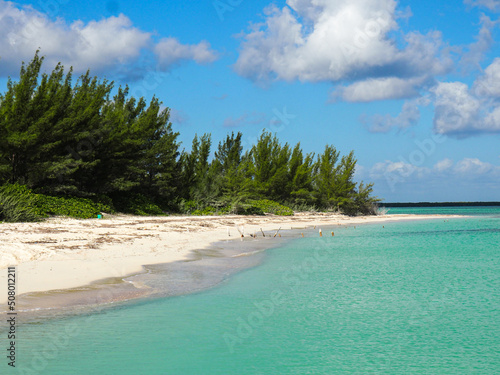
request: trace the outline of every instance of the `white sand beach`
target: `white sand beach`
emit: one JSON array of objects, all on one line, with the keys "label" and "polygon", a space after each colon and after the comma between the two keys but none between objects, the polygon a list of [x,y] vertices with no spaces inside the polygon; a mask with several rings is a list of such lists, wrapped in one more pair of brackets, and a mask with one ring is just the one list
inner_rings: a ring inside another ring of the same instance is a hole
[{"label": "white sand beach", "polygon": [[4,304],[7,299],[7,266],[17,266],[17,294],[74,288],[88,284],[94,281],[110,277],[121,277],[140,272],[143,265],[171,262],[186,259],[192,250],[203,249],[213,242],[230,239],[238,240],[241,236],[240,231],[246,236],[256,233],[257,237],[262,237],[261,228],[268,235],[274,234],[278,228],[295,231],[298,238],[307,226],[320,228],[335,225],[352,225],[392,221],[448,218],[451,216],[433,215],[392,215],[349,217],[341,215],[314,213],[315,214],[299,213],[291,217],[273,216],[209,216],[205,217],[189,216],[141,217],[124,215],[108,216],[102,219],[79,220],[67,218],[53,218],[37,223],[0,223],[0,287],[0,303]]}]

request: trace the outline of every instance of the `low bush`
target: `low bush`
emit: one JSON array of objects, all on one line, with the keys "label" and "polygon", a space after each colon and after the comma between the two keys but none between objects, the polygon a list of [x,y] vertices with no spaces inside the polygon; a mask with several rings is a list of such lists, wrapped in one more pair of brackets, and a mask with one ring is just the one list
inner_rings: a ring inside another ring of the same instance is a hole
[{"label": "low bush", "polygon": [[142,194],[138,193],[121,193],[120,195],[116,195],[112,198],[115,209],[119,212],[131,214],[136,215],[145,216],[164,215],[163,210],[152,200]]},{"label": "low bush", "polygon": [[65,216],[82,219],[95,218],[102,212],[112,212],[113,210],[110,206],[103,203],[95,202],[92,200],[87,198],[69,197],[60,197],[37,194],[36,197],[36,207],[39,213],[42,217],[55,216]]},{"label": "low bush", "polygon": [[198,202],[197,202],[193,200],[182,200],[179,206],[179,209],[180,213],[185,214],[194,214],[195,211],[200,211]]},{"label": "low bush", "polygon": [[264,211],[260,208],[253,205],[254,204],[237,203],[232,206],[232,208],[231,212],[238,215],[264,215]]},{"label": "low bush", "polygon": [[265,213],[269,213],[281,216],[293,216],[294,213],[292,209],[279,203],[266,199],[262,199],[264,200],[259,200],[251,202],[251,206],[255,208],[260,210]]},{"label": "low bush", "polygon": [[38,211],[35,205],[36,201],[36,195],[31,192],[27,187],[20,185],[14,184],[12,185],[5,185],[0,188],[0,220],[8,222],[31,222],[40,220],[43,216]]}]

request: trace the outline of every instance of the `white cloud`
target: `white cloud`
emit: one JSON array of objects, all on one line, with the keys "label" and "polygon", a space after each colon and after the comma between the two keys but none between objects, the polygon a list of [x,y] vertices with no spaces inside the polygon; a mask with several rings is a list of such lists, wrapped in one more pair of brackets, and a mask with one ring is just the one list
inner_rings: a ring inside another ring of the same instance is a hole
[{"label": "white cloud", "polygon": [[445,173],[453,173],[455,176],[466,177],[485,175],[496,176],[500,175],[500,166],[496,166],[490,163],[482,161],[477,158],[465,158],[455,163],[448,157],[437,162],[431,169],[426,167],[415,165],[406,161],[394,161],[388,160],[374,164],[369,170],[369,176],[374,179],[381,179],[391,175],[409,179],[410,177],[419,179],[442,175]]},{"label": "white cloud", "polygon": [[471,68],[475,69],[480,68],[480,64],[486,52],[490,50],[494,42],[493,38],[492,33],[493,28],[497,26],[499,21],[493,21],[485,15],[481,15],[480,21],[481,25],[481,29],[476,37],[476,41],[468,46],[466,52],[462,54],[462,58],[459,62],[467,68]]},{"label": "white cloud", "polygon": [[421,178],[429,173],[429,169],[425,167],[420,167],[404,161],[400,161],[394,162],[389,160],[385,160],[387,161],[377,163],[371,168],[369,174],[371,178],[376,179],[386,178],[397,177],[407,178],[411,176],[417,176]]},{"label": "white cloud", "polygon": [[186,60],[193,60],[198,63],[203,64],[211,63],[217,59],[217,55],[215,51],[211,50],[210,43],[203,41],[195,45],[184,45],[174,38],[163,38],[154,48],[156,54],[160,65],[163,69],[168,69],[174,65]]},{"label": "white cloud", "polygon": [[420,119],[420,106],[424,106],[428,105],[430,101],[427,97],[423,97],[404,102],[401,112],[396,116],[376,114],[369,117],[365,116],[362,116],[361,121],[367,124],[369,132],[378,133],[385,133],[394,128],[401,129],[406,129],[417,124]]},{"label": "white cloud", "polygon": [[483,175],[490,172],[495,172],[495,169],[499,169],[499,167],[496,167],[489,163],[483,162],[476,158],[465,158],[458,162],[454,167],[454,172],[465,175]]},{"label": "white cloud", "polygon": [[476,96],[481,97],[489,97],[500,98],[500,58],[495,58],[493,62],[484,70],[484,74],[477,79],[474,83],[473,88],[473,92]]},{"label": "white cloud", "polygon": [[134,60],[138,57],[142,49],[147,48],[151,40],[150,34],[133,27],[132,22],[126,16],[111,17],[85,24],[81,21],[77,21],[69,25],[60,20],[52,21],[43,14],[27,7],[22,9],[18,8],[11,3],[1,1],[0,20],[0,49],[2,53],[0,63],[0,71],[4,74],[11,74],[18,71],[21,60],[30,61],[36,49],[41,48],[42,54],[47,56],[47,61],[52,67],[60,61],[65,65],[72,65],[78,71],[85,71],[90,67],[99,71]]},{"label": "white cloud", "polygon": [[0,0],[0,75],[10,75],[18,73],[21,61],[30,61],[37,49],[41,49],[41,55],[46,56],[47,66],[52,67],[61,61],[66,67],[73,66],[76,72],[83,72],[89,69],[93,72],[126,70],[123,65],[136,63],[143,53],[154,48],[159,52],[160,63],[170,62],[164,66],[167,70],[173,63],[183,60],[190,59],[200,63],[213,61],[214,55],[206,42],[191,46],[184,46],[174,40],[177,44],[170,42],[176,47],[173,52],[165,48],[165,40],[161,41],[155,48],[151,34],[133,26],[132,21],[123,14],[85,23],[81,21],[76,21],[70,24],[61,19],[51,20],[44,14],[28,6],[22,7]]},{"label": "white cloud", "polygon": [[442,134],[455,134],[466,133],[476,129],[480,120],[480,111],[481,105],[478,99],[471,95],[466,84],[459,82],[449,82],[445,83],[441,82],[433,90],[435,97],[435,105],[434,128],[437,133]]},{"label": "white cloud", "polygon": [[[497,196],[500,188],[500,167],[476,158],[464,158],[456,163],[447,158],[437,162],[431,169],[423,166],[418,166],[403,160],[397,161],[388,160],[374,164],[371,168],[364,168],[365,172],[363,177],[367,176],[374,182],[377,193],[383,192],[382,197],[399,196],[408,196],[413,200],[420,196],[426,197],[431,190],[436,196],[440,196],[440,200],[449,201],[454,199],[449,197],[462,190],[461,195],[467,192],[467,197],[460,200],[477,200],[479,196]],[[476,191],[480,186],[481,192]]]},{"label": "white cloud", "polygon": [[483,133],[500,133],[500,81],[500,58],[496,58],[485,70],[483,75],[477,78],[470,89],[465,83],[459,82],[439,82],[432,90],[435,96],[434,130],[438,133],[463,137]]},{"label": "white cloud", "polygon": [[453,161],[450,159],[446,158],[438,162],[434,165],[433,169],[438,172],[443,172],[449,170],[453,165]]},{"label": "white cloud", "polygon": [[315,82],[320,81],[360,81],[352,86],[341,89],[341,95],[345,100],[358,101],[366,101],[415,96],[421,84],[428,81],[433,75],[445,73],[450,67],[450,61],[442,51],[441,35],[438,31],[423,35],[416,33],[410,33],[404,36],[405,48],[398,48],[393,40],[387,35],[397,29],[396,0],[356,0],[348,1],[310,0],[288,0],[287,5],[281,9],[271,6],[265,10],[266,19],[264,23],[255,25],[252,31],[245,35],[235,69],[241,75],[256,81],[265,81],[271,79],[291,81],[295,80]]},{"label": "white cloud", "polygon": [[473,6],[480,6],[485,7],[493,11],[496,11],[500,9],[500,1],[498,0],[465,0],[464,3]]},{"label": "white cloud", "polygon": [[409,98],[418,95],[418,91],[415,80],[408,80],[394,77],[374,79],[372,78],[366,80],[357,82],[345,87],[340,87],[334,92],[333,97],[339,96],[344,100],[350,102],[368,102],[377,100],[394,99]]}]

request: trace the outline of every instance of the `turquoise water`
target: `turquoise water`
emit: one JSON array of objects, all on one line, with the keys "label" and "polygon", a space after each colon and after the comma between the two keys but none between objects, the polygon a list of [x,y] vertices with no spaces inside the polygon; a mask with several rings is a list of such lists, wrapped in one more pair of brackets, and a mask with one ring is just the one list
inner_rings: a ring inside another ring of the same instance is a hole
[{"label": "turquoise water", "polygon": [[500,207],[495,206],[489,207],[477,207],[471,206],[473,207],[415,207],[387,208],[388,211],[387,214],[421,214],[425,215],[432,214],[447,214],[462,215],[485,216],[493,216],[500,217]]},{"label": "turquoise water", "polygon": [[108,310],[98,314],[61,319],[42,323],[21,325],[17,347],[19,368],[4,373],[22,374],[282,374],[500,374],[500,209],[473,218],[376,224],[346,228],[333,228],[336,237],[302,238],[281,248],[269,250],[262,265],[239,273],[220,285],[202,293],[139,303]]}]

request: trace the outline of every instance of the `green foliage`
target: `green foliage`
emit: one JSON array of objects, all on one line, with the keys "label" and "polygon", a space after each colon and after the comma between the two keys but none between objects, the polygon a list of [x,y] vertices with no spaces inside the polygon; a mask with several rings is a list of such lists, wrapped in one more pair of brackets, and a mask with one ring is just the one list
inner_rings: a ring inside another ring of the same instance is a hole
[{"label": "green foliage", "polygon": [[59,63],[51,74],[41,74],[43,59],[37,52],[31,63],[21,66],[19,82],[8,81],[7,92],[0,96],[0,184],[9,183],[25,184],[36,191],[50,195],[94,196],[98,194],[113,194],[117,192],[142,191],[150,195],[166,198],[173,198],[176,189],[178,149],[177,134],[173,132],[169,119],[170,113],[168,108],[162,109],[160,100],[153,98],[148,105],[143,98],[128,97],[128,87],[119,87],[116,94],[111,98],[114,83],[91,76],[89,72],[79,77],[76,83],[72,84],[72,68],[66,73]]},{"label": "green foliage", "polygon": [[188,201],[181,201],[180,212],[184,214],[203,216],[220,215],[227,214],[231,212],[231,207],[223,202],[211,202],[211,204],[206,204],[205,202],[192,200]]},{"label": "green foliage", "polygon": [[191,214],[195,211],[198,210],[198,204],[196,201],[192,200],[186,201],[188,200],[183,200],[180,205],[179,209],[181,213],[186,214]]},{"label": "green foliage", "polygon": [[244,203],[238,202],[240,203],[236,203],[232,206],[231,211],[233,214],[242,215],[265,215],[264,211],[260,208],[250,203]]},{"label": "green foliage", "polygon": [[264,200],[253,201],[252,206],[256,208],[261,210],[265,213],[269,213],[281,216],[291,216],[294,214],[292,209],[288,207],[267,199],[262,199]]},{"label": "green foliage", "polygon": [[142,194],[138,193],[123,193],[117,194],[113,197],[113,202],[115,207],[117,211],[125,213],[143,216],[161,215],[165,214],[161,208],[150,198]]},{"label": "green foliage", "polygon": [[114,83],[91,76],[88,71],[73,82],[73,72],[58,64],[50,74],[42,72],[43,59],[37,51],[32,61],[22,65],[18,82],[8,79],[6,92],[0,96],[0,185],[11,184],[25,185],[40,195],[28,199],[28,193],[4,195],[4,216],[11,212],[9,220],[29,218],[33,204],[39,215],[66,215],[76,217],[93,217],[99,211],[114,210],[141,215],[161,215],[166,210],[190,214],[223,214],[227,213],[292,215],[291,209],[280,204],[326,211],[341,211],[348,215],[373,214],[378,199],[372,196],[372,186],[353,181],[357,161],[353,152],[343,156],[333,145],[327,145],[322,155],[304,154],[299,143],[293,147],[281,143],[275,134],[264,130],[251,149],[243,151],[242,133],[232,133],[219,142],[213,153],[211,134],[195,135],[190,150],[180,150],[177,133],[172,130],[169,111],[155,96],[148,102],[143,98],[130,97],[128,86],[114,88]]},{"label": "green foliage", "polygon": [[0,220],[8,222],[31,222],[40,220],[42,215],[38,211],[35,206],[36,197],[32,193],[31,191],[24,186],[13,184],[0,187]]},{"label": "green foliage", "polygon": [[210,206],[206,206],[203,210],[198,209],[194,210],[191,214],[193,215],[202,216],[211,216],[217,214],[217,212],[215,208]]},{"label": "green foliage", "polygon": [[5,221],[34,221],[51,216],[65,216],[84,219],[91,218],[95,218],[102,212],[113,212],[113,208],[102,202],[103,197],[93,200],[85,198],[55,196],[51,196],[40,194],[35,194],[25,186],[14,184],[12,185],[5,185],[0,188],[0,200],[1,212],[0,217]]},{"label": "green foliage", "polygon": [[87,198],[47,196],[49,195],[36,194],[36,207],[41,216],[45,217],[50,216],[65,216],[82,219],[95,218],[103,212],[111,212],[113,211],[111,207],[102,203],[97,203]]}]

